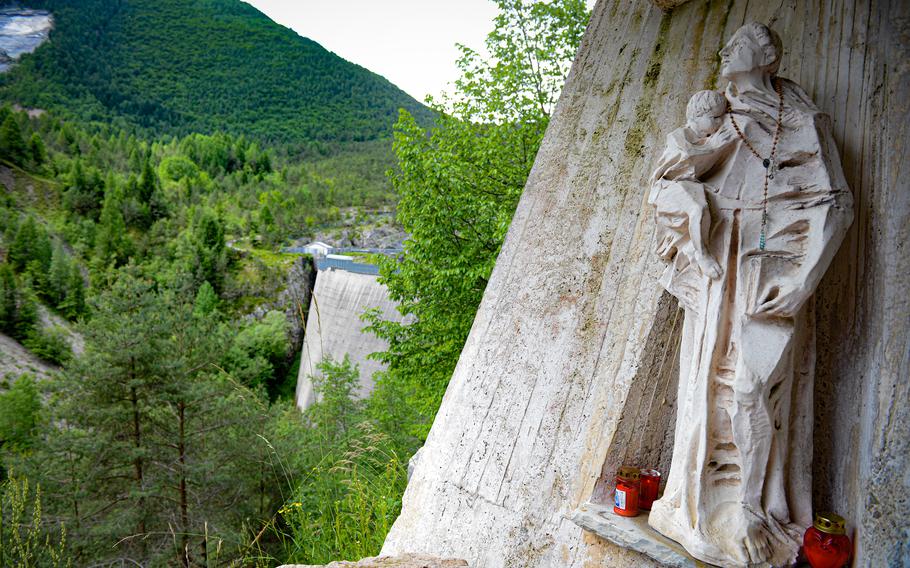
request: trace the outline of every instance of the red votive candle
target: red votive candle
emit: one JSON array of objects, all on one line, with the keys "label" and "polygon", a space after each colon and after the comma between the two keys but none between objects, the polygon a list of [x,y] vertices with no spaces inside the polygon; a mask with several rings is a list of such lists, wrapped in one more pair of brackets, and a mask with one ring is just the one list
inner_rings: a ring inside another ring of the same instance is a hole
[{"label": "red votive candle", "polygon": [[620,516],[631,517],[637,516],[639,512],[639,508],[640,472],[639,468],[628,466],[622,466],[619,469],[616,479],[616,487],[614,493],[614,512]]},{"label": "red votive candle", "polygon": [[640,471],[640,484],[639,509],[650,511],[653,503],[658,498],[658,494],[661,474],[656,469],[646,469]]},{"label": "red votive candle", "polygon": [[804,536],[804,552],[812,568],[843,568],[850,558],[852,549],[850,538],[845,534],[845,519],[834,513],[816,513],[813,526],[808,528]]}]

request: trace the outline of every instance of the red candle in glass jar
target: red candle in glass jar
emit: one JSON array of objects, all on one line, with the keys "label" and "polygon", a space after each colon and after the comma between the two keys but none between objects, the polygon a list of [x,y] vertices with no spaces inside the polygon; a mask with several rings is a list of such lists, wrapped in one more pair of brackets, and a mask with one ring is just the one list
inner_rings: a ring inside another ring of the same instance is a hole
[{"label": "red candle in glass jar", "polygon": [[619,469],[616,479],[616,487],[614,493],[614,512],[620,516],[633,517],[637,516],[639,512],[640,471],[637,467],[624,466]]},{"label": "red candle in glass jar", "polygon": [[845,533],[845,520],[840,516],[834,513],[816,513],[814,521],[814,525],[808,528],[804,535],[804,551],[812,568],[843,568],[850,558],[852,549],[851,541]]},{"label": "red candle in glass jar", "polygon": [[640,471],[640,484],[639,509],[650,511],[653,503],[658,498],[658,494],[661,474],[656,469],[646,469]]}]

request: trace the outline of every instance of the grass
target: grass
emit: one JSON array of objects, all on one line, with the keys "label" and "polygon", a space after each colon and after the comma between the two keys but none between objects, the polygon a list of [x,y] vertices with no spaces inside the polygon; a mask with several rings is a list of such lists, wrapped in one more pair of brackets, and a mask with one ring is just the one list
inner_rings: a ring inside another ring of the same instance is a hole
[{"label": "grass", "polygon": [[286,561],[322,564],[341,559],[356,560],[378,554],[385,538],[400,510],[401,498],[407,479],[406,464],[402,463],[386,436],[366,424],[360,424],[349,439],[348,449],[340,454],[332,452],[310,470],[295,495],[279,512],[290,532],[286,545]]}]

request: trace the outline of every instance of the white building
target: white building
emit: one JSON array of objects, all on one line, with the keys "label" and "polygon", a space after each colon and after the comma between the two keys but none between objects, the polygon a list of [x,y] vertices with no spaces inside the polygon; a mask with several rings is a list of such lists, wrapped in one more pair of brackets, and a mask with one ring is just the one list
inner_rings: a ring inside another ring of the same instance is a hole
[{"label": "white building", "polygon": [[303,248],[303,252],[310,254],[314,256],[324,256],[328,255],[333,248],[329,245],[323,242],[316,241],[304,246]]}]

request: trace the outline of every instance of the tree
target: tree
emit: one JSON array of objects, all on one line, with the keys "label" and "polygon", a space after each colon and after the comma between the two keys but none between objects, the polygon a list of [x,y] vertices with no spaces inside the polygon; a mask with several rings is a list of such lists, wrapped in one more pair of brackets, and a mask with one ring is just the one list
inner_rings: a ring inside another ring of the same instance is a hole
[{"label": "tree", "polygon": [[11,333],[15,328],[18,317],[19,298],[18,287],[13,270],[8,263],[0,264],[0,331],[7,333]]},{"label": "tree", "polygon": [[95,167],[86,169],[81,159],[75,159],[73,164],[64,195],[64,204],[66,208],[77,214],[96,219],[105,197],[105,186],[100,173]]},{"label": "tree", "polygon": [[58,243],[54,246],[49,270],[47,276],[47,281],[45,295],[50,302],[56,307],[60,306],[66,298],[70,276],[70,266],[71,262],[64,250],[61,244]]},{"label": "tree", "polygon": [[20,285],[11,266],[5,263],[0,265],[0,331],[20,340],[25,339],[34,328],[37,318],[37,312],[33,293],[26,287]]},{"label": "tree", "polygon": [[126,231],[126,225],[120,208],[121,202],[112,190],[105,198],[100,217],[95,242],[95,257],[102,266],[112,265],[119,266],[124,264],[133,251],[132,243]]},{"label": "tree", "polygon": [[62,303],[58,306],[67,318],[74,320],[85,314],[86,309],[85,285],[82,273],[79,266],[75,261],[70,264],[70,272],[66,287],[66,293]]},{"label": "tree", "polygon": [[[92,491],[95,503],[111,507],[103,519],[83,519],[103,531],[121,535],[124,529],[140,534],[146,533],[151,512],[147,504],[148,481],[146,477],[151,456],[148,435],[150,416],[156,405],[161,365],[162,341],[167,329],[164,319],[166,312],[151,283],[123,270],[111,288],[94,301],[92,325],[85,328],[85,355],[67,371],[64,387],[71,402],[79,401],[77,408],[60,399],[59,418],[92,432],[101,445],[89,451],[95,455],[96,466],[119,474],[108,483],[92,482]],[[145,543],[141,540],[126,544],[127,549],[139,549],[139,555],[144,555]],[[93,477],[105,478],[93,472]]]},{"label": "tree", "polygon": [[13,113],[9,113],[0,126],[0,157],[7,159],[18,165],[23,165],[27,156],[27,150],[18,121]]},{"label": "tree", "polygon": [[40,398],[37,386],[33,378],[29,375],[23,375],[14,381],[8,391],[0,393],[0,444],[6,451],[11,448],[22,449],[31,445],[40,407]]},{"label": "tree", "polygon": [[213,210],[206,208],[200,208],[196,213],[192,229],[185,234],[183,257],[186,270],[193,275],[197,286],[201,286],[203,282],[209,282],[216,294],[221,291],[228,260],[224,231],[224,224]]},{"label": "tree", "polygon": [[359,383],[359,367],[352,363],[347,353],[342,361],[336,362],[331,357],[327,357],[317,365],[319,373],[311,377],[314,388],[319,398],[318,404],[314,404],[307,414],[307,418],[337,439],[347,436],[357,420],[361,404],[354,399]]},{"label": "tree", "polygon": [[263,514],[263,508],[272,507],[277,480],[259,461],[266,410],[262,398],[219,370],[218,364],[228,340],[216,319],[195,316],[193,302],[167,290],[161,291],[131,266],[116,271],[110,287],[92,302],[93,318],[84,324],[85,354],[68,365],[61,379],[50,382],[53,389],[42,423],[42,430],[29,453],[19,457],[19,464],[47,490],[49,512],[70,526],[79,565],[87,560],[149,565],[203,565],[208,554],[239,540],[244,522]]},{"label": "tree", "polygon": [[252,387],[267,386],[273,393],[285,364],[288,347],[287,335],[288,331],[288,322],[283,312],[270,311],[259,321],[250,322],[236,333],[231,346],[226,354],[224,362],[225,368],[245,384]]},{"label": "tree", "polygon": [[213,288],[209,282],[205,280],[199,288],[195,298],[194,307],[193,311],[195,316],[202,317],[206,317],[215,315],[218,309],[219,299]]},{"label": "tree", "polygon": [[550,3],[519,0],[497,0],[500,12],[486,41],[490,59],[462,45],[458,63],[463,75],[455,84],[455,93],[433,106],[441,113],[435,125],[427,130],[403,110],[396,125],[394,147],[399,166],[389,175],[400,196],[396,217],[410,235],[400,258],[380,261],[380,277],[403,314],[417,316],[413,323],[384,322],[378,312],[368,314],[371,330],[389,342],[389,350],[377,356],[388,365],[377,392],[407,397],[407,403],[395,406],[405,414],[393,420],[410,424],[410,432],[419,438],[426,435],[466,339],[508,226],[589,16],[583,0],[563,0]]},{"label": "tree", "polygon": [[24,272],[31,261],[37,262],[37,271],[42,272],[49,270],[53,254],[51,242],[46,230],[37,223],[30,214],[19,226],[14,239],[9,248],[9,261],[17,272]]},{"label": "tree", "polygon": [[32,134],[28,146],[28,154],[34,166],[39,167],[44,164],[47,158],[47,154],[45,145],[40,135],[37,132]]}]

